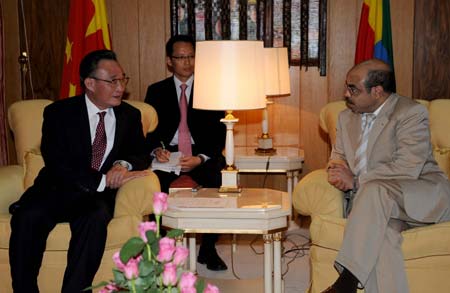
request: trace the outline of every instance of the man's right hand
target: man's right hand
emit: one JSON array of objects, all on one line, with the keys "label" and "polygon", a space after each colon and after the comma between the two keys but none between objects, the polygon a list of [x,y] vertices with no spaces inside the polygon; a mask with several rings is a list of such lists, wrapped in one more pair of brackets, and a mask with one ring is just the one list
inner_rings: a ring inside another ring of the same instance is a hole
[{"label": "man's right hand", "polygon": [[169,161],[170,156],[171,152],[166,149],[164,149],[160,147],[154,150],[156,151],[154,153],[158,162],[164,163]]},{"label": "man's right hand", "polygon": [[338,163],[330,163],[327,170],[328,174],[328,182],[332,185],[338,189],[342,191],[346,191],[349,190],[353,188],[353,174],[347,165]]}]

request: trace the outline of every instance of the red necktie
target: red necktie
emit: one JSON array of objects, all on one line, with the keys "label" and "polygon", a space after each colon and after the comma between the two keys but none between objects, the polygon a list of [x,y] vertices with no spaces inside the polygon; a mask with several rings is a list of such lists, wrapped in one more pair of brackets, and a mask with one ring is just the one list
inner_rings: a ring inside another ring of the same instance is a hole
[{"label": "red necktie", "polygon": [[106,150],[107,141],[105,129],[104,119],[106,112],[102,111],[104,112],[98,112],[99,117],[99,121],[97,125],[95,137],[92,146],[92,156],[91,167],[96,170],[99,170]]},{"label": "red necktie", "polygon": [[181,89],[181,93],[179,105],[180,109],[180,121],[178,129],[178,149],[183,155],[187,156],[191,156],[192,152],[191,137],[187,122],[187,112],[188,108],[186,95],[186,91],[187,85],[185,84],[180,85]]}]

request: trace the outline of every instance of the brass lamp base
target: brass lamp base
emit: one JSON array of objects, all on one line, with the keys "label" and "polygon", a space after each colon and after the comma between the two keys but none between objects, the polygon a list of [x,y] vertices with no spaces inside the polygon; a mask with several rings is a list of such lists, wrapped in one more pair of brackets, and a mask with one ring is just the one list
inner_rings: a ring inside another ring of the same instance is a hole
[{"label": "brass lamp base", "polygon": [[276,149],[272,148],[268,149],[257,148],[256,150],[255,148],[255,154],[260,155],[275,155],[276,153]]},{"label": "brass lamp base", "polygon": [[221,171],[222,175],[222,185],[219,189],[219,192],[228,193],[239,193],[243,190],[242,189],[239,185],[239,176],[238,171],[237,169],[230,166],[230,167]]},{"label": "brass lamp base", "polygon": [[273,148],[273,146],[272,137],[271,139],[268,135],[264,135],[260,138],[258,138],[258,148],[254,150],[257,155],[272,155],[276,154],[276,149]]}]

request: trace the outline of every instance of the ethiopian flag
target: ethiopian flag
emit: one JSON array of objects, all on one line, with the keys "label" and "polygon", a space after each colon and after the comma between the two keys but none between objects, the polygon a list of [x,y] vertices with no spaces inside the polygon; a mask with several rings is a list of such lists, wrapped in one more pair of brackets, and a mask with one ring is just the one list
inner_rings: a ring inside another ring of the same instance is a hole
[{"label": "ethiopian flag", "polygon": [[104,0],[71,0],[69,16],[68,30],[66,43],[63,69],[63,73],[60,92],[60,98],[65,98],[80,94],[82,91],[80,86],[79,65],[83,57],[89,52],[100,49],[111,49],[111,45],[105,4]]},{"label": "ethiopian flag", "polygon": [[364,0],[362,8],[358,35],[355,58],[355,65],[367,59],[376,58],[380,59],[391,65],[392,70],[394,69],[393,54],[392,39],[390,13],[390,4],[389,0]]}]

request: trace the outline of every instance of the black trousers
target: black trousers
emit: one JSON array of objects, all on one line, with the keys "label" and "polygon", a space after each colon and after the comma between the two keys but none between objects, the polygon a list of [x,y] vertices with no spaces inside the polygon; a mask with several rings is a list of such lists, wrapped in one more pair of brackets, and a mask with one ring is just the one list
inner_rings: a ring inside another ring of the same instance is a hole
[{"label": "black trousers", "polygon": [[9,252],[12,280],[12,286],[15,293],[28,293],[39,292],[37,278],[42,261],[48,236],[57,223],[68,222],[72,233],[67,258],[67,263],[61,292],[67,293],[78,292],[91,285],[102,258],[105,246],[107,234],[107,226],[113,215],[115,193],[106,195],[101,193],[93,194],[85,194],[77,192],[58,191],[42,192],[31,186],[23,195],[19,207],[15,209],[11,221],[11,234],[9,248]]}]

